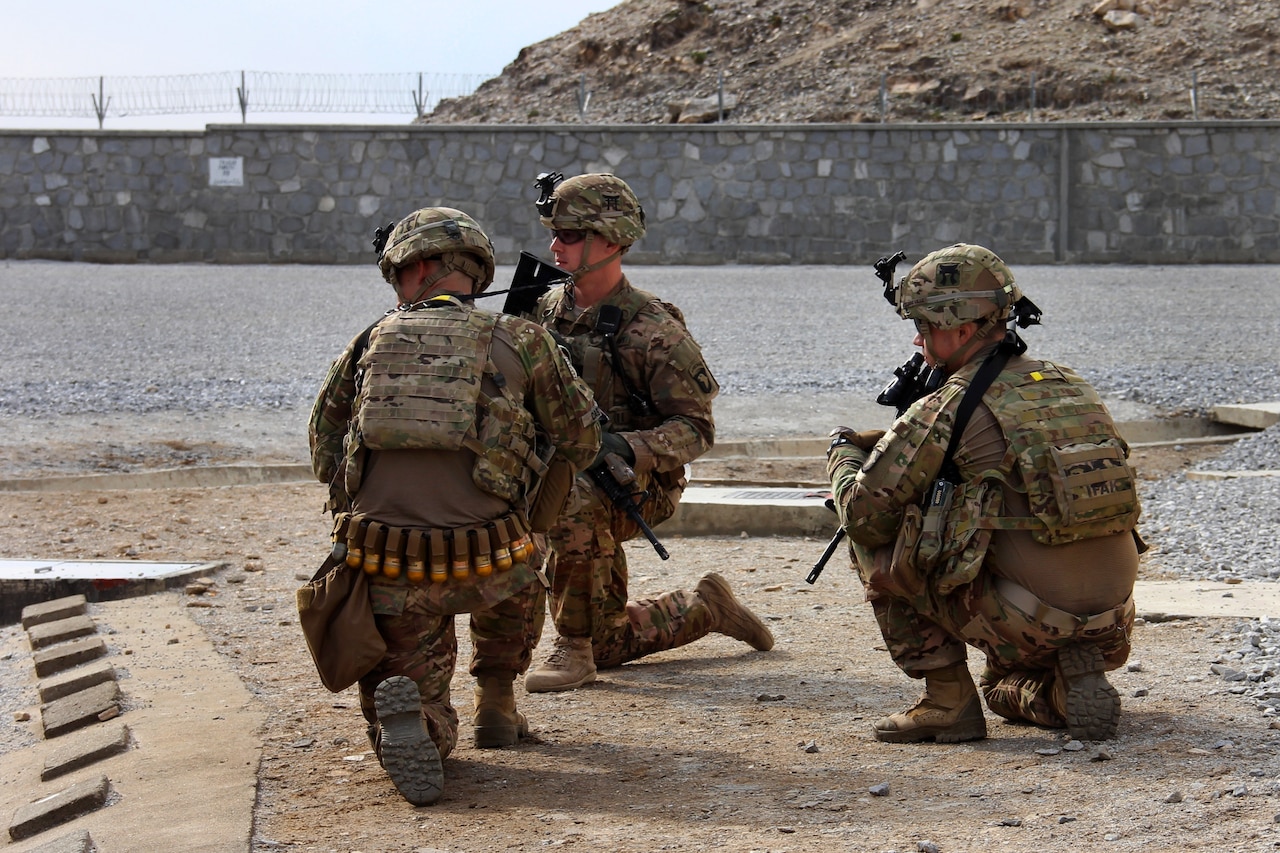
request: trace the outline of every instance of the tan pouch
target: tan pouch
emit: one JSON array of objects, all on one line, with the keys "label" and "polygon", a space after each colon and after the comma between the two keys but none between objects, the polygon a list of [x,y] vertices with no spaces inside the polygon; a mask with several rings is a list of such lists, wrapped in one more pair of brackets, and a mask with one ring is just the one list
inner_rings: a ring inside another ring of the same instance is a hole
[{"label": "tan pouch", "polygon": [[297,610],[307,646],[324,686],[334,693],[344,690],[375,667],[387,652],[387,646],[377,629],[369,599],[368,580],[362,569],[352,567],[330,555],[307,584],[296,591]]}]

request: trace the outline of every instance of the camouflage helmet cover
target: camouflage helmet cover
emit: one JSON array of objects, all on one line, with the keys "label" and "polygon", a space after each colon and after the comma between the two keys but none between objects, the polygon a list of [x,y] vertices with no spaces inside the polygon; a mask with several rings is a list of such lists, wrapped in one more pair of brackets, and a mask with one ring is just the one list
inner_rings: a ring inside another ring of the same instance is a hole
[{"label": "camouflage helmet cover", "polygon": [[948,329],[986,318],[1002,320],[1008,316],[1010,307],[1023,297],[1008,266],[993,252],[981,246],[969,244],[956,244],[931,253],[917,263],[901,281],[897,289],[896,304],[899,315],[905,319],[921,320],[939,328]]},{"label": "camouflage helmet cover", "polygon": [[645,234],[645,214],[636,196],[626,182],[614,175],[606,173],[590,173],[572,177],[558,184],[550,199],[551,215],[539,215],[541,225],[553,230],[582,230],[595,232],[611,243],[628,248]]},{"label": "camouflage helmet cover", "polygon": [[379,256],[378,265],[385,279],[395,286],[395,270],[420,259],[440,258],[449,268],[459,270],[470,276],[476,283],[476,292],[481,292],[492,283],[495,273],[495,260],[491,241],[474,219],[459,210],[445,207],[433,207],[417,210],[396,224]]}]

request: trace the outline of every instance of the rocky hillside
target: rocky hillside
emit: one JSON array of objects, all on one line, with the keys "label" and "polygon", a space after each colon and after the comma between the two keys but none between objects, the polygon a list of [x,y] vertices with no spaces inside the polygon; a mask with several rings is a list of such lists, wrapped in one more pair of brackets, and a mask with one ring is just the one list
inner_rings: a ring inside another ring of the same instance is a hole
[{"label": "rocky hillside", "polygon": [[714,121],[723,102],[727,121],[749,123],[876,122],[885,114],[890,121],[1026,121],[1031,114],[1040,121],[1279,118],[1280,1],[1273,0],[805,0],[627,0],[552,38],[524,48],[499,76],[468,97],[443,101],[424,123],[654,123]]}]

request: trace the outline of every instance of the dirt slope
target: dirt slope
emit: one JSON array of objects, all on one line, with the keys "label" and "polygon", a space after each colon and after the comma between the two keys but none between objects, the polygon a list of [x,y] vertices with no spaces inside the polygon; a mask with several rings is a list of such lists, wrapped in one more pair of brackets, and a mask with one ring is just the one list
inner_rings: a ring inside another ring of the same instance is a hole
[{"label": "dirt slope", "polygon": [[[1272,0],[1104,0],[1133,10],[1112,12],[1111,22],[1095,12],[1095,0],[715,0],[627,0],[548,40],[524,48],[502,73],[468,97],[443,101],[423,122],[435,123],[641,123],[716,121],[721,78],[728,121],[745,123],[880,122],[882,82],[891,121],[1026,121],[1030,113],[1034,77],[1035,119],[1044,121],[1192,119],[1191,86],[1195,78],[1199,118],[1252,119],[1280,117],[1280,98],[1273,80],[1280,31],[1280,5]],[[579,111],[582,92],[590,93],[585,115]],[[692,99],[710,99],[709,103],[686,105]]]}]

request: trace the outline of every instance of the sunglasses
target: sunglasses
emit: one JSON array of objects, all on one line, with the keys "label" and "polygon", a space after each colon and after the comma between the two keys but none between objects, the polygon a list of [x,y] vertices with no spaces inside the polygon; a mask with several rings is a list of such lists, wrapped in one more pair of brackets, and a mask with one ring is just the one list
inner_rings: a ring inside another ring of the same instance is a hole
[{"label": "sunglasses", "polygon": [[573,245],[583,241],[586,236],[586,231],[582,230],[552,230],[553,238],[558,240],[565,245]]}]

